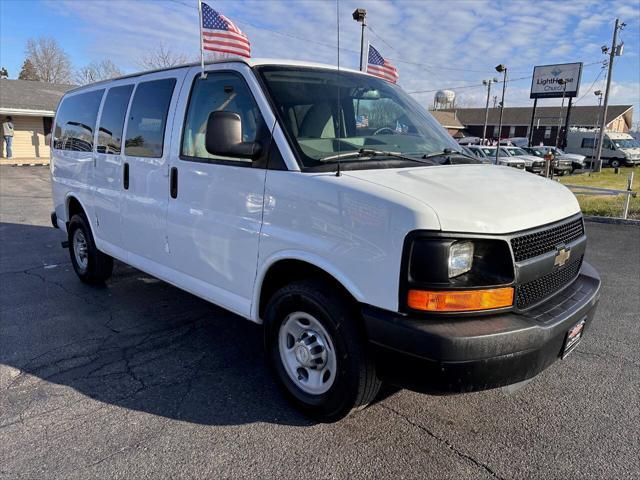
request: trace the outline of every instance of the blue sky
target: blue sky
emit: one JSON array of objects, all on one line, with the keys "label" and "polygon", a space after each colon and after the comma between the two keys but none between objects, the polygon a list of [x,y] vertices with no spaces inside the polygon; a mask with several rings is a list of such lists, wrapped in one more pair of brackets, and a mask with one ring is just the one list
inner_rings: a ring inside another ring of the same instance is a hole
[{"label": "blue sky", "polygon": [[[601,45],[610,44],[613,23],[617,15],[628,25],[620,35],[625,44],[624,55],[616,58],[610,103],[634,104],[636,120],[640,111],[640,3],[636,1],[576,1],[478,0],[462,1],[340,0],[340,65],[357,68],[360,30],[350,13],[357,7],[366,7],[368,23],[373,31],[367,30],[367,40],[397,65],[401,77],[399,83],[409,92],[428,90],[414,95],[424,104],[431,104],[435,89],[452,88],[457,91],[459,101],[468,106],[484,105],[485,89],[476,86],[484,79],[496,76],[493,67],[499,63],[506,64],[514,81],[508,84],[506,105],[529,105],[528,93],[530,82],[530,77],[533,65],[581,61],[585,62],[579,104],[595,104],[597,98],[587,90],[603,89],[605,76],[600,70],[600,62],[605,59],[600,50]],[[16,77],[23,61],[26,40],[30,37],[53,36],[70,55],[75,68],[95,60],[110,58],[127,73],[139,69],[136,62],[147,50],[160,42],[195,59],[198,55],[197,0],[0,0],[0,65],[8,68],[11,79]],[[332,0],[208,0],[209,5],[236,21],[252,40],[252,56],[318,61],[333,64],[337,62],[336,2]],[[546,100],[542,104],[554,104],[555,100]]]}]

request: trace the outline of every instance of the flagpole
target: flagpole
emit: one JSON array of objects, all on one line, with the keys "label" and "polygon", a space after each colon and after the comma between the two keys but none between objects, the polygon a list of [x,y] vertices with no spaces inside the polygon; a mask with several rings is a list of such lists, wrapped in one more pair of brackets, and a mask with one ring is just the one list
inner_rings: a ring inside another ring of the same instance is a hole
[{"label": "flagpole", "polygon": [[201,74],[200,78],[205,78],[206,76],[204,66],[204,57],[203,38],[203,34],[202,29],[203,25],[202,16],[202,0],[198,0],[199,22],[199,32],[200,36],[199,40],[200,44],[201,69]]},{"label": "flagpole", "polygon": [[363,72],[367,72],[368,62],[370,46],[370,42],[368,40],[367,44],[366,57],[366,62],[363,62],[364,68]]}]

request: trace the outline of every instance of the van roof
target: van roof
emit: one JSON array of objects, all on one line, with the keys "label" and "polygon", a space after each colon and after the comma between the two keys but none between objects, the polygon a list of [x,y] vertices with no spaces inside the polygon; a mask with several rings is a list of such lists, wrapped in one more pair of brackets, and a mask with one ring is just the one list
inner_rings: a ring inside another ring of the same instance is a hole
[{"label": "van roof", "polygon": [[[206,61],[205,66],[210,65],[228,63],[244,63],[250,67],[270,65],[277,66],[287,66],[310,67],[338,70],[338,66],[334,65],[312,62],[293,60],[262,58],[251,58],[247,59],[238,57],[213,61]],[[79,90],[114,81],[129,78],[133,78],[153,73],[173,70],[197,66],[200,66],[200,62],[191,62],[170,67],[138,72],[79,86],[65,93],[71,93]],[[345,71],[354,73],[367,74],[358,70],[340,67],[340,71]]]}]

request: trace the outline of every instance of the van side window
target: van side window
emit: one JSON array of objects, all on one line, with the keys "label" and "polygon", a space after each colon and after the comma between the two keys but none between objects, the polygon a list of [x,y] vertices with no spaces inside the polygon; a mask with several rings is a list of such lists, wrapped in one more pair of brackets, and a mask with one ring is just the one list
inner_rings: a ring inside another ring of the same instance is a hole
[{"label": "van side window", "polygon": [[206,159],[216,159],[246,162],[251,160],[229,159],[215,156],[208,153],[205,147],[205,137],[208,118],[211,112],[216,111],[236,112],[240,115],[242,122],[242,138],[244,142],[260,141],[266,148],[269,132],[265,125],[257,104],[244,80],[238,74],[226,72],[210,72],[204,80],[199,76],[195,79],[186,116],[181,149],[181,155]]},{"label": "van side window", "polygon": [[112,88],[108,92],[101,114],[98,132],[97,150],[99,153],[114,154],[119,154],[121,150],[122,137],[126,112],[133,89],[133,85],[126,85]]},{"label": "van side window", "polygon": [[160,158],[163,154],[163,146],[166,121],[169,107],[176,82],[175,78],[165,79],[143,82],[137,85],[130,111],[125,143],[125,155],[132,156]]},{"label": "van side window", "polygon": [[105,89],[101,89],[64,98],[57,111],[54,134],[54,139],[53,143],[54,149],[62,150],[81,151],[90,152],[93,148],[93,136],[97,119],[98,109]]},{"label": "van side window", "polygon": [[591,137],[592,138],[586,137],[582,139],[581,148],[595,148],[596,142],[595,138]]}]

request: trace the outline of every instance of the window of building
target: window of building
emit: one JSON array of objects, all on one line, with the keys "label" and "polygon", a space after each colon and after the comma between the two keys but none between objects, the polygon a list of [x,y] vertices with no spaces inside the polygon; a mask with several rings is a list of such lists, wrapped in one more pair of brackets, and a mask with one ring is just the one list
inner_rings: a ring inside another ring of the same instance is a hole
[{"label": "window of building", "polygon": [[550,126],[546,126],[544,130],[544,137],[545,139],[549,139],[551,136],[551,128]]},{"label": "window of building", "polygon": [[582,139],[581,148],[595,148],[596,143],[596,139],[592,137],[587,137]]},{"label": "window of building", "polygon": [[175,78],[165,79],[143,82],[137,85],[130,111],[125,143],[125,155],[132,156],[160,158],[163,154],[163,147],[166,122],[169,107],[176,82]]},{"label": "window of building", "polygon": [[509,138],[513,138],[515,135],[515,126],[510,126],[509,128],[509,132],[508,136]]},{"label": "window of building", "polygon": [[121,150],[122,136],[126,112],[131,94],[133,90],[133,85],[125,85],[109,89],[102,111],[98,131],[98,136],[97,151],[100,153],[113,154],[119,154]]},{"label": "window of building", "polygon": [[218,157],[207,152],[205,145],[205,137],[207,124],[210,113],[216,111],[234,112],[240,115],[242,122],[242,142],[250,142],[259,141],[263,146],[267,145],[268,130],[265,125],[257,104],[244,80],[237,74],[229,72],[210,73],[203,79],[198,76],[195,80],[186,116],[181,149],[181,155],[188,157],[193,157],[201,159],[214,159],[238,161],[246,161],[242,159],[231,159]]},{"label": "window of building", "polygon": [[93,135],[97,119],[97,114],[104,90],[102,89],[67,97],[63,100],[57,112],[54,134],[54,140],[53,145],[55,149],[63,150],[82,151],[90,152],[93,148]]}]

